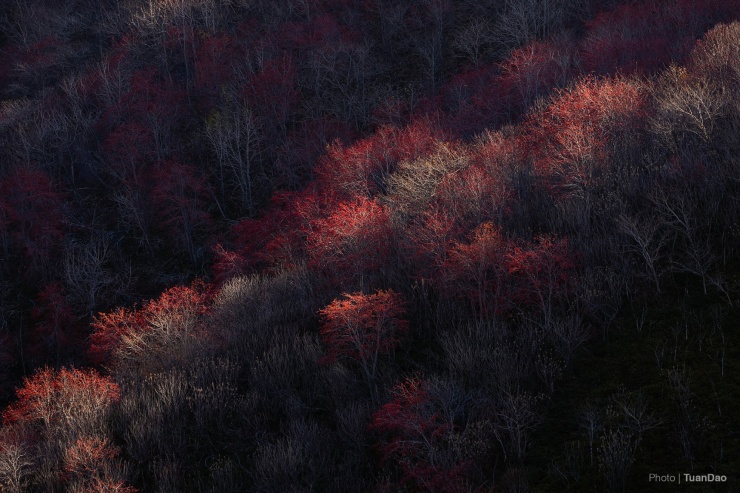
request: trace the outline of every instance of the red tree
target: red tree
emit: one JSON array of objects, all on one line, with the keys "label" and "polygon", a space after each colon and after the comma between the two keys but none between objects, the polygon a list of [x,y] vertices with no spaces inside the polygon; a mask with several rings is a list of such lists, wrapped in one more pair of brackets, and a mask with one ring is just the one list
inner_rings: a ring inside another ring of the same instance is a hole
[{"label": "red tree", "polygon": [[324,362],[331,362],[343,359],[355,361],[361,368],[374,396],[378,397],[375,382],[380,357],[393,352],[399,344],[401,336],[407,331],[408,323],[404,319],[405,305],[400,295],[392,290],[381,290],[370,296],[361,293],[345,294],[342,299],[335,300],[319,312],[322,319],[320,333],[323,341],[328,350]]},{"label": "red tree", "polygon": [[542,111],[534,113],[525,124],[524,144],[534,161],[535,171],[544,178],[552,191],[559,196],[588,196],[589,190],[596,182],[605,169],[609,155],[609,141],[622,132],[641,127],[645,115],[646,93],[638,82],[625,79],[604,79],[586,78],[570,90],[560,91],[552,103]]},{"label": "red tree", "polygon": [[16,391],[18,400],[7,407],[3,414],[5,424],[22,423],[34,425],[41,434],[57,432],[73,434],[78,428],[92,431],[105,424],[101,418],[120,398],[120,388],[108,377],[101,376],[93,370],[83,370],[62,368],[57,372],[49,368],[38,370],[32,377],[25,379],[22,387]]},{"label": "red tree", "polygon": [[353,202],[343,202],[332,209],[329,216],[315,221],[307,240],[307,246],[310,265],[328,274],[333,281],[340,284],[344,281],[351,283],[357,279],[362,285],[366,278],[375,278],[387,263],[392,248],[392,231],[390,227],[388,211],[376,201],[362,197]]},{"label": "red tree", "polygon": [[507,257],[511,249],[511,245],[498,228],[490,223],[484,223],[475,229],[470,235],[468,242],[456,242],[449,251],[446,260],[442,266],[440,283],[443,289],[453,295],[469,300],[475,310],[482,314],[500,314],[511,308],[510,289],[510,282],[508,274]]},{"label": "red tree", "polygon": [[88,354],[92,362],[99,364],[111,363],[115,366],[126,362],[146,366],[156,366],[187,357],[187,351],[196,349],[198,339],[206,337],[201,324],[202,318],[209,306],[210,294],[202,282],[197,281],[190,286],[178,286],[168,289],[156,299],[148,301],[139,309],[129,309],[121,308],[109,313],[100,313],[93,319]]},{"label": "red tree", "polygon": [[469,491],[465,482],[466,463],[454,461],[454,455],[450,453],[450,439],[455,432],[453,423],[445,420],[435,407],[424,382],[419,379],[410,379],[395,387],[394,399],[380,408],[372,417],[370,429],[381,434],[383,443],[381,452],[384,463],[397,465],[400,469],[402,486],[410,487],[414,491],[443,492],[458,492]]},{"label": "red tree", "polygon": [[533,243],[513,248],[507,256],[507,267],[513,283],[512,299],[524,306],[533,304],[538,306],[546,322],[551,321],[553,309],[558,302],[562,301],[574,283],[576,272],[576,262],[567,239],[559,239],[547,236],[541,236]]}]

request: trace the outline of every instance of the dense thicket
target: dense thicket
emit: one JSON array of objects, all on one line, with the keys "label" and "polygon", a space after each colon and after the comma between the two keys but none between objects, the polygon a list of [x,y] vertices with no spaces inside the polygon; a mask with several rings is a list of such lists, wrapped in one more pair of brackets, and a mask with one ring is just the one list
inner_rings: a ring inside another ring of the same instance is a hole
[{"label": "dense thicket", "polygon": [[649,483],[648,473],[722,474],[737,487],[738,356],[740,211],[740,4],[732,0],[684,0],[677,2],[543,1],[470,2],[389,0],[44,2],[12,1],[0,21],[0,370],[5,408],[0,436],[0,481],[3,491],[581,491],[670,491],[676,485]]}]

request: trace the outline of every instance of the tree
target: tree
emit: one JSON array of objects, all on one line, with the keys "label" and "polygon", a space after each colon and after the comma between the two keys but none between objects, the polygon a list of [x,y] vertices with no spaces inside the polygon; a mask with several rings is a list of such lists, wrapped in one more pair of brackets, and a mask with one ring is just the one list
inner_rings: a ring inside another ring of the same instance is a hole
[{"label": "tree", "polygon": [[477,67],[489,53],[493,44],[493,30],[489,21],[484,18],[475,18],[456,34],[453,43],[453,47],[459,57],[470,62],[470,64]]},{"label": "tree", "polygon": [[496,82],[504,89],[504,98],[508,103],[510,115],[515,116],[521,111],[528,109],[538,97],[548,94],[555,87],[563,87],[568,81],[573,72],[577,62],[574,44],[567,40],[547,41],[533,41],[519,48],[515,49],[501,65],[501,75]]},{"label": "tree", "polygon": [[435,191],[439,207],[449,215],[461,229],[468,230],[487,221],[500,220],[503,216],[504,205],[508,195],[505,185],[500,180],[500,176],[493,176],[485,169],[476,165],[471,165],[463,169],[446,175],[440,182]]},{"label": "tree", "polygon": [[237,206],[251,216],[255,214],[257,189],[256,179],[259,175],[261,160],[261,130],[252,110],[246,102],[236,95],[228,93],[223,110],[212,112],[206,123],[206,135],[217,160],[218,166],[217,180],[219,196],[224,203],[234,191],[237,199]]},{"label": "tree", "polygon": [[541,312],[546,326],[553,320],[553,310],[558,302],[564,300],[574,283],[576,263],[567,239],[561,239],[545,236],[540,236],[532,243],[522,246],[515,246],[507,256],[507,268],[513,284],[512,298],[524,306],[531,304],[537,305]]},{"label": "tree", "polygon": [[375,200],[361,197],[352,202],[342,202],[332,209],[329,216],[317,219],[313,222],[311,231],[307,239],[307,247],[309,258],[309,265],[328,274],[335,283],[358,283],[362,286],[369,280],[374,279],[383,274],[383,266],[387,265],[393,242],[389,219],[389,214],[385,207]]},{"label": "tree", "polygon": [[525,392],[519,393],[511,393],[507,392],[496,401],[494,410],[495,422],[495,436],[504,449],[504,453],[513,460],[521,461],[524,457],[529,446],[532,433],[545,417],[536,409],[543,396],[534,396]]},{"label": "tree", "polygon": [[200,343],[206,335],[202,328],[202,318],[209,308],[210,297],[203,283],[197,281],[190,286],[176,286],[164,292],[156,299],[147,301],[140,309],[119,308],[109,313],[100,313],[93,319],[88,354],[93,363],[108,364],[118,370],[137,368],[139,372],[153,371],[158,368],[166,368],[188,359],[201,350]]},{"label": "tree", "polygon": [[260,70],[250,76],[243,90],[245,99],[249,107],[254,109],[255,115],[263,130],[265,141],[276,143],[285,137],[287,130],[287,125],[294,109],[298,102],[298,93],[296,87],[296,69],[292,59],[288,54],[264,62]]},{"label": "tree", "polygon": [[118,458],[120,450],[111,444],[107,438],[93,437],[81,437],[65,450],[63,462],[63,477],[70,491],[86,491],[98,493],[136,493],[138,489],[126,485],[121,462]]},{"label": "tree", "polygon": [[625,132],[643,127],[647,101],[644,86],[638,82],[621,78],[611,79],[598,79],[587,76],[571,89],[558,91],[552,103],[543,110],[532,114],[525,125],[526,134],[523,142],[534,163],[534,169],[557,198],[579,198],[587,211],[591,211],[595,186],[602,182],[610,164],[610,143]]},{"label": "tree", "polygon": [[[40,490],[56,491],[58,487],[65,487],[72,491],[89,491],[133,493],[137,490],[125,485],[125,466],[116,458],[117,451],[108,440],[110,416],[120,399],[120,388],[110,377],[103,377],[93,370],[80,370],[73,368],[61,368],[59,372],[45,367],[26,380],[16,393],[18,400],[3,411],[4,435],[0,449],[0,464],[15,465],[15,470],[6,471],[0,476],[7,485],[31,484]],[[14,436],[15,442],[6,443],[6,438]]]},{"label": "tree", "polygon": [[400,471],[400,485],[416,491],[443,492],[451,493],[469,491],[466,484],[466,471],[468,464],[455,455],[452,445],[455,439],[456,429],[455,424],[445,412],[436,396],[432,394],[429,382],[418,378],[413,378],[405,381],[395,387],[393,400],[382,406],[372,417],[370,429],[380,434],[382,442],[381,455],[384,464],[394,464]]},{"label": "tree", "polygon": [[57,367],[61,364],[61,358],[77,340],[76,327],[77,321],[71,308],[67,303],[64,288],[61,282],[55,281],[45,286],[38,295],[36,305],[32,311],[32,316],[37,321],[32,333],[32,345],[39,349],[31,352],[35,355],[39,353],[52,356]]},{"label": "tree", "polygon": [[319,311],[322,320],[320,332],[322,339],[328,350],[325,362],[331,362],[344,359],[355,361],[360,367],[374,399],[378,399],[378,391],[376,379],[380,357],[394,352],[408,328],[408,322],[404,319],[405,305],[400,295],[392,290],[379,290],[375,294],[367,295],[360,293],[345,294],[342,299],[336,299],[326,307]]},{"label": "tree", "polygon": [[562,0],[526,0],[520,1],[506,0],[498,21],[495,26],[495,42],[507,48],[517,48],[532,40],[539,39],[544,39],[561,27],[570,14],[569,7],[574,10],[578,7]]},{"label": "tree", "polygon": [[470,302],[474,311],[484,316],[499,315],[509,310],[512,302],[508,272],[508,257],[511,246],[498,227],[489,222],[479,225],[469,236],[469,240],[456,242],[448,252],[447,257],[440,270],[441,278],[441,288]]},{"label": "tree", "polygon": [[197,242],[201,233],[209,228],[210,218],[205,209],[205,202],[209,191],[204,180],[198,177],[193,167],[175,160],[168,160],[154,174],[155,185],[152,192],[153,204],[159,210],[160,222],[175,240],[176,244],[189,255],[193,265],[198,265],[199,255]]},{"label": "tree", "polygon": [[110,378],[99,375],[96,371],[61,368],[58,372],[47,367],[37,371],[32,377],[25,379],[22,387],[16,391],[17,401],[8,406],[3,413],[3,418],[6,425],[28,425],[45,440],[59,440],[61,445],[67,445],[79,436],[104,434],[108,424],[107,420],[110,412],[120,396],[119,387]]}]

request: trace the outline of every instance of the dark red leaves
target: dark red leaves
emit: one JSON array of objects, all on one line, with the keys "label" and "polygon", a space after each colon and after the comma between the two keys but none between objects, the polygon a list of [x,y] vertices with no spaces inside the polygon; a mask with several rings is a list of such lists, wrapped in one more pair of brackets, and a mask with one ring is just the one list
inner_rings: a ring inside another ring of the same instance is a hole
[{"label": "dark red leaves", "polygon": [[444,492],[459,492],[468,491],[465,484],[466,463],[452,461],[449,452],[449,439],[454,431],[454,423],[446,422],[437,411],[422,379],[409,379],[394,388],[394,399],[380,408],[373,416],[369,428],[382,436],[381,454],[385,465],[395,464],[400,470],[400,484],[415,491]]},{"label": "dark red leaves", "polygon": [[55,191],[54,186],[46,173],[30,168],[21,167],[13,170],[10,176],[0,181],[0,236],[0,240],[5,244],[0,246],[11,248],[24,255],[30,262],[31,273],[45,277],[49,275],[52,261],[58,259],[60,242],[63,235],[61,206],[63,197]]},{"label": "dark red leaves", "polygon": [[152,194],[153,203],[160,216],[160,223],[173,239],[176,246],[188,253],[195,263],[197,239],[210,226],[210,216],[205,210],[207,201],[210,197],[206,182],[198,176],[195,169],[191,165],[171,160],[164,163],[159,169],[155,170],[153,178],[155,184]]}]

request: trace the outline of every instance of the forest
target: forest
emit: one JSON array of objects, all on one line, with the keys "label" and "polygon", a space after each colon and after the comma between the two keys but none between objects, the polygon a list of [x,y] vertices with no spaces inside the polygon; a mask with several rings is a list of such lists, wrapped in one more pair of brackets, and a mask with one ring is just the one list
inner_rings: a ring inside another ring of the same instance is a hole
[{"label": "forest", "polygon": [[0,6],[0,492],[62,493],[303,492],[485,493],[737,491],[740,481],[740,0],[11,0]]}]

